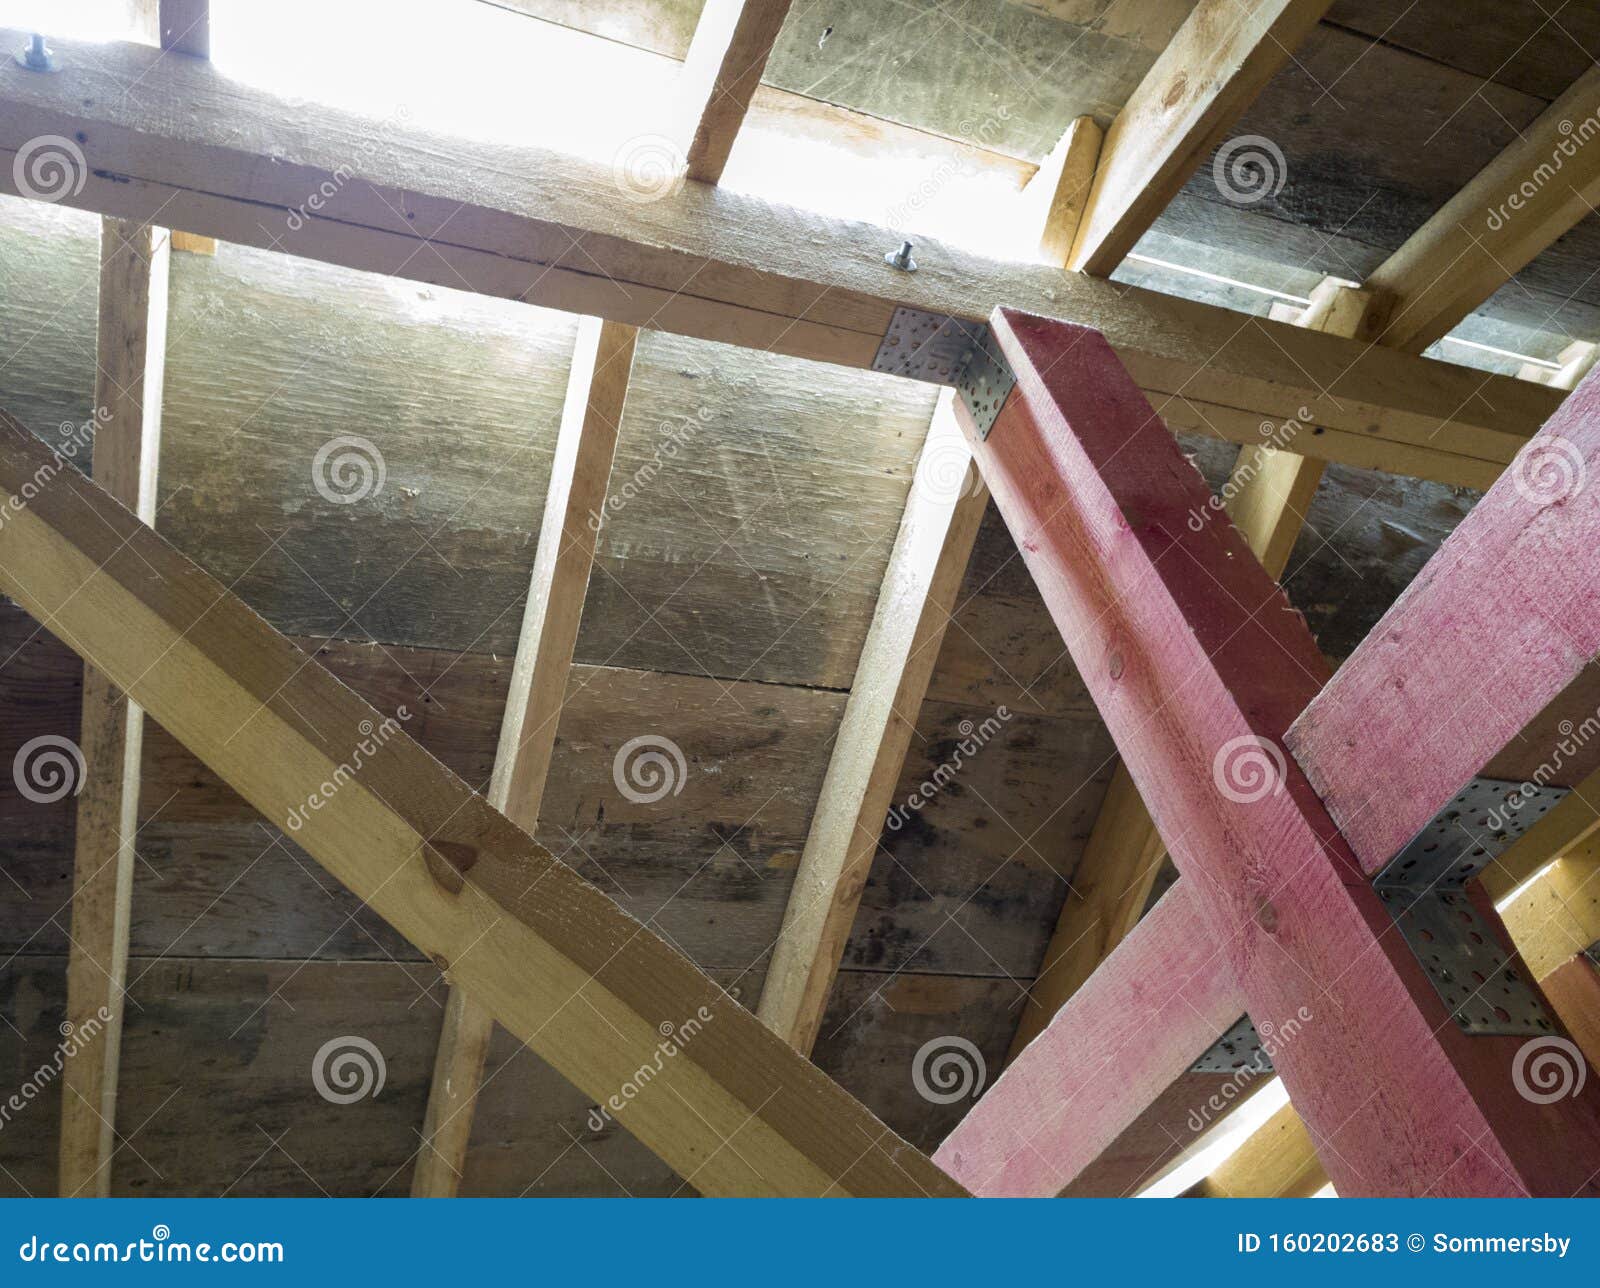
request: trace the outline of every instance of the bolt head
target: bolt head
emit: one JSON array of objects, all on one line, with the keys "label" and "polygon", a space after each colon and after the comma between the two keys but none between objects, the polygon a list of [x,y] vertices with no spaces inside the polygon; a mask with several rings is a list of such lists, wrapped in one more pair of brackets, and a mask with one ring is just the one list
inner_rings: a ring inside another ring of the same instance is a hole
[{"label": "bolt head", "polygon": [[53,54],[45,44],[43,38],[35,36],[31,44],[17,54],[16,61],[26,69],[38,72],[53,72],[59,69]]}]

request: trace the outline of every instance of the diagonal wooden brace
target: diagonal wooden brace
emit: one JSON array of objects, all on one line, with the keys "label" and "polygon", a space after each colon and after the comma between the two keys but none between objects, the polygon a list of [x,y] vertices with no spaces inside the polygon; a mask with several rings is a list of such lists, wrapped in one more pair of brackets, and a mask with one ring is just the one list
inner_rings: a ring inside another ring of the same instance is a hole
[{"label": "diagonal wooden brace", "polygon": [[[1295,1032],[1272,1056],[1341,1194],[1593,1194],[1600,1161],[1600,1080],[1590,1079],[1578,1094],[1544,1105],[1523,1094],[1527,1038],[1467,1035],[1454,1023],[1370,885],[1370,875],[1283,744],[1288,729],[1328,680],[1327,669],[1302,621],[1213,502],[1210,492],[1097,331],[1001,309],[990,319],[993,336],[1017,383],[986,438],[971,435],[979,467],[1124,758],[1257,1025]],[[1060,1171],[1043,1161],[1036,1184],[1024,1179],[1015,1140],[1028,1134],[1030,1109],[1009,1072],[948,1139],[936,1157],[982,1193],[994,1175],[1009,1175],[1011,1192],[1052,1193]],[[1374,777],[1392,772],[1388,758],[1365,747],[1348,753]],[[1557,538],[1541,548],[1543,559],[1580,560],[1590,552]],[[1393,723],[1385,752],[1404,756],[1413,721]],[[1011,1140],[1011,1158],[996,1159],[987,1142]],[[1021,1073],[1041,1047],[1038,1041],[1012,1067]],[[994,1132],[994,1119],[1014,1116],[1005,1134]]]}]

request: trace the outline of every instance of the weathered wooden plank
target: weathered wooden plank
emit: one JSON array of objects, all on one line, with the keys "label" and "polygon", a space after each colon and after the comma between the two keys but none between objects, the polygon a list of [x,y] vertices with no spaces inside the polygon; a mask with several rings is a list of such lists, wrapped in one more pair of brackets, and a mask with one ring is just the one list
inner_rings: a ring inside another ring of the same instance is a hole
[{"label": "weathered wooden plank", "polygon": [[681,128],[688,178],[712,184],[718,183],[790,6],[790,0],[708,0],[701,12],[680,76],[685,122]]},{"label": "weathered wooden plank", "polygon": [[1092,117],[1080,116],[1073,121],[1023,190],[1022,228],[1028,240],[1036,243],[1041,261],[1066,268],[1088,201],[1105,134]]},{"label": "weathered wooden plank", "polygon": [[803,1054],[812,1049],[856,914],[947,626],[988,499],[952,411],[953,392],[945,391],[931,421],[906,509],[797,873],[757,1011],[763,1021]]},{"label": "weathered wooden plank", "polygon": [[[83,679],[81,749],[65,746],[82,757],[77,765],[66,764],[59,739],[51,753],[48,734],[28,772],[43,771],[50,756],[78,795],[68,978],[67,1022],[92,1037],[87,1054],[66,1064],[59,1158],[59,1192],[66,1197],[108,1195],[115,1142],[116,1102],[139,804],[143,714],[106,675],[86,664]],[[82,451],[92,448],[95,481],[146,524],[154,522],[167,330],[169,236],[164,229],[107,219],[102,226],[95,418],[83,427]]]},{"label": "weathered wooden plank", "polygon": [[[5,420],[0,479],[10,513],[0,533],[0,587],[74,644],[268,816],[303,819],[297,834],[310,853],[487,1004],[499,1020],[593,1096],[608,1097],[656,1055],[660,1023],[703,1026],[622,1115],[630,1130],[704,1192],[959,1193],[958,1188],[731,1000],[707,977],[542,849],[405,736],[395,715],[385,717],[346,690],[158,536],[75,471],[62,469],[26,430]],[[722,1148],[737,1131],[739,1151]]]},{"label": "weathered wooden plank", "polygon": [[1278,590],[1222,516],[1195,532],[1184,517],[1210,495],[1098,335],[998,309],[990,325],[1018,376],[1017,388],[975,456],[1164,836],[1198,901],[1258,1025],[1302,1020],[1293,1040],[1274,1054],[1274,1063],[1314,1135],[1329,1142],[1333,1180],[1345,1193],[1571,1193],[1585,1189],[1600,1151],[1600,1094],[1565,1102],[1558,1114],[1535,1108],[1509,1089],[1518,1038],[1465,1035],[1449,1018],[1303,774],[1277,748],[1292,719],[1320,689],[1328,668]]}]

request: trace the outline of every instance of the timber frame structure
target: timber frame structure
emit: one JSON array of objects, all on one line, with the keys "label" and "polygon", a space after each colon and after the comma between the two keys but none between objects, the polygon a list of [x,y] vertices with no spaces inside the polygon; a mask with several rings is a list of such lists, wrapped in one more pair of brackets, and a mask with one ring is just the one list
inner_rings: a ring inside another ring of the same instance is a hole
[{"label": "timber frame structure", "polygon": [[[1600,744],[1553,751],[1597,709],[1600,386],[1590,345],[1539,381],[1484,373],[1419,355],[1585,216],[1600,188],[1600,148],[1492,234],[1467,230],[1505,202],[1600,83],[1595,69],[1361,283],[1327,279],[1304,307],[1269,320],[1106,280],[1329,9],[1329,0],[1201,0],[1107,130],[1086,116],[1070,123],[1025,193],[1039,263],[1001,263],[919,238],[914,276],[883,262],[900,234],[767,204],[718,185],[790,7],[776,0],[707,0],[688,52],[669,132],[681,150],[682,185],[647,205],[618,202],[608,169],[556,153],[458,143],[446,160],[425,135],[326,109],[308,117],[211,66],[205,0],[143,0],[141,42],[52,41],[57,71],[0,65],[0,192],[31,197],[24,164],[37,139],[71,140],[85,163],[64,203],[102,217],[94,483],[10,415],[0,413],[0,589],[85,661],[68,1020],[94,1038],[66,1067],[60,1135],[60,1192],[110,1194],[145,712],[269,820],[295,818],[298,844],[443,970],[451,985],[411,1187],[415,1195],[455,1195],[496,1022],[599,1104],[655,1063],[617,1120],[704,1195],[1130,1194],[1162,1175],[1251,1095],[1262,1065],[1204,1059],[1247,1016],[1292,1101],[1195,1193],[1443,1195],[1594,1195],[1600,1186],[1600,1045],[1594,838],[1600,826]],[[910,492],[759,1001],[748,1007],[533,840],[556,743],[638,341],[652,330],[943,385],[918,469],[955,469],[958,486]],[[224,242],[582,314],[491,783],[479,796],[402,730],[370,706],[154,529],[171,246]],[[1002,1075],[931,1157],[902,1139],[809,1060],[980,524],[993,499],[1121,755]],[[1276,584],[1325,467],[1333,463],[1487,491],[1337,674]],[[1223,507],[1168,430],[1213,436],[1241,449]],[[1462,864],[1397,885],[1394,866],[1433,827]],[[1577,1087],[1559,1098],[1528,1094],[1529,1063],[1553,1051],[1577,1059]],[[1412,927],[1442,899],[1461,956],[1441,964]],[[1314,427],[1286,450],[1260,443],[1262,422]],[[1459,803],[1476,780],[1491,783],[1489,809]],[[1149,906],[1167,853],[1180,879]],[[0,50],[26,47],[30,33],[0,29]],[[663,1064],[661,1034],[692,1036]]]}]

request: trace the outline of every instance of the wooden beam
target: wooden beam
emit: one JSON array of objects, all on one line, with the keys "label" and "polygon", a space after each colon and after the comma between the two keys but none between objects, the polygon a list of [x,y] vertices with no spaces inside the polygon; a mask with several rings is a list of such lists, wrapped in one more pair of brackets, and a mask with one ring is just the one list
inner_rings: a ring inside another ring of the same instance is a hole
[{"label": "wooden beam", "polygon": [[1303,1198],[1312,1196],[1328,1182],[1310,1135],[1291,1104],[1285,1104],[1208,1176],[1187,1191],[1185,1197],[1229,1198],[1234,1197]]},{"label": "wooden beam", "polygon": [[953,394],[945,390],[933,416],[837,737],[758,1007],[760,1019],[799,1051],[809,1054],[815,1042],[939,652],[989,498],[952,411]]},{"label": "wooden beam", "polygon": [[1518,372],[1518,378],[1536,381],[1558,389],[1570,390],[1576,387],[1600,359],[1600,345],[1584,341],[1574,341],[1563,349],[1559,356],[1561,365],[1554,369],[1525,362]]},{"label": "wooden beam", "polygon": [[[1030,987],[1008,1057],[1014,1060],[1131,927],[1144,908],[1167,850],[1125,767],[1119,764],[1084,852],[1034,984]],[[1322,464],[1271,441],[1242,448],[1225,492],[1227,512],[1270,577],[1281,577],[1323,472]],[[1296,324],[1317,331],[1356,336],[1364,331],[1372,296],[1330,278],[1319,286]]]},{"label": "wooden beam", "polygon": [[1541,980],[1572,958],[1600,940],[1600,846],[1592,842],[1558,859],[1504,909],[1502,920],[1533,978]]},{"label": "wooden beam", "polygon": [[[296,842],[561,1074],[613,1113],[619,1123],[705,1194],[958,1194],[959,1188],[680,955],[531,839],[404,734],[405,711],[382,714],[357,697],[167,542],[6,416],[0,419],[0,589],[103,672],[269,820],[298,820]],[[676,1036],[666,1057],[662,1024]]]},{"label": "wooden beam", "polygon": [[[537,549],[487,801],[529,835],[535,833],[569,675],[599,531],[589,518],[602,514],[638,333],[632,326],[580,318]],[[455,984],[449,994],[412,1186],[412,1197],[453,1197],[462,1177],[485,1059],[493,1029],[493,1015]]]},{"label": "wooden beam", "polygon": [[1600,976],[1593,961],[1587,955],[1577,955],[1560,966],[1542,981],[1542,986],[1589,1065],[1591,1074],[1600,1068]]},{"label": "wooden beam", "polygon": [[[539,151],[452,141],[448,155],[413,128],[289,102],[229,80],[202,59],[166,58],[138,45],[61,42],[62,70],[48,77],[0,65],[0,191],[19,192],[15,153],[43,135],[82,138],[83,163],[61,201],[126,217],[159,217],[201,233],[361,269],[491,294],[690,335],[858,367],[870,367],[897,304],[977,320],[1000,301],[1073,318],[1104,331],[1169,424],[1242,443],[1258,441],[1261,420],[1300,417],[1322,430],[1305,443],[1306,454],[1481,486],[1492,480],[1560,400],[1558,391],[1359,344],[1038,265],[1001,264],[925,240],[918,242],[919,273],[901,274],[882,262],[894,231],[787,210],[704,184],[689,184],[651,204],[618,202],[611,167]],[[23,42],[24,32],[3,31],[0,40]]]},{"label": "wooden beam", "polygon": [[[1170,1087],[1190,1077],[1189,1067],[1240,1014],[1244,1003],[1191,890],[1181,882],[1166,894],[1071,998],[1020,1060],[1013,1062],[934,1154],[936,1162],[980,1196],[1054,1196],[1106,1156],[1111,1156],[1095,1189],[1118,1194],[1152,1166],[1150,1140],[1137,1127]],[[1209,1083],[1218,1088],[1225,1079],[1209,1074]]]},{"label": "wooden beam", "polygon": [[[1075,327],[1001,309],[990,329],[1018,380],[989,437],[973,444],[975,456],[1021,552],[1175,859],[1255,1022],[1278,1036],[1272,1060],[1315,1139],[1326,1142],[1332,1179],[1343,1194],[1589,1193],[1600,1156],[1600,1086],[1551,1110],[1517,1096],[1510,1077],[1520,1038],[1465,1034],[1451,1017],[1303,773],[1279,749],[1290,722],[1322,688],[1328,671],[1304,625],[1223,515],[1195,530],[1186,518],[1211,495],[1101,338]],[[1003,1079],[957,1129],[974,1137],[1014,1107],[997,1095]],[[995,1160],[985,1149],[954,1174],[975,1181]],[[1038,1041],[1012,1067],[1039,1070]],[[1374,763],[1416,751],[1385,748],[1379,738]]]},{"label": "wooden beam", "polygon": [[1420,352],[1447,333],[1511,277],[1593,210],[1600,197],[1600,150],[1590,146],[1595,104],[1600,97],[1600,68],[1591,68],[1510,145],[1373,272],[1367,284],[1388,292],[1394,299],[1393,314],[1382,343],[1409,352]]},{"label": "wooden beam", "polygon": [[682,122],[679,128],[689,178],[712,184],[718,183],[789,8],[791,0],[705,0],[680,76]]},{"label": "wooden beam", "polygon": [[1066,268],[1087,201],[1105,134],[1091,116],[1082,116],[1075,119],[1023,189],[1021,219],[1026,240],[1037,245],[1040,261]]},{"label": "wooden beam", "polygon": [[1600,651],[1600,586],[1591,556],[1600,538],[1600,381],[1593,373],[1568,398],[1513,469],[1482,498],[1288,732],[1287,744],[1350,842],[1368,875],[1376,872],[1475,775],[1561,785],[1577,784],[1598,766],[1600,737],[1591,737],[1600,707],[1600,669],[1590,664]]},{"label": "wooden beam", "polygon": [[204,59],[210,57],[210,0],[132,0],[135,29],[165,50]]},{"label": "wooden beam", "polygon": [[1113,121],[1106,137],[1086,209],[1071,254],[1070,267],[1108,277],[1200,165],[1219,144],[1328,8],[1330,0],[1201,0]]},{"label": "wooden beam", "polygon": [[[85,665],[81,731],[82,779],[77,803],[73,889],[67,977],[67,1019],[90,1045],[63,1068],[59,1178],[62,1197],[109,1195],[134,870],[144,713],[101,671]],[[154,521],[167,318],[169,239],[165,230],[106,219],[101,227],[95,419],[92,423],[94,480],[146,524]]]}]

